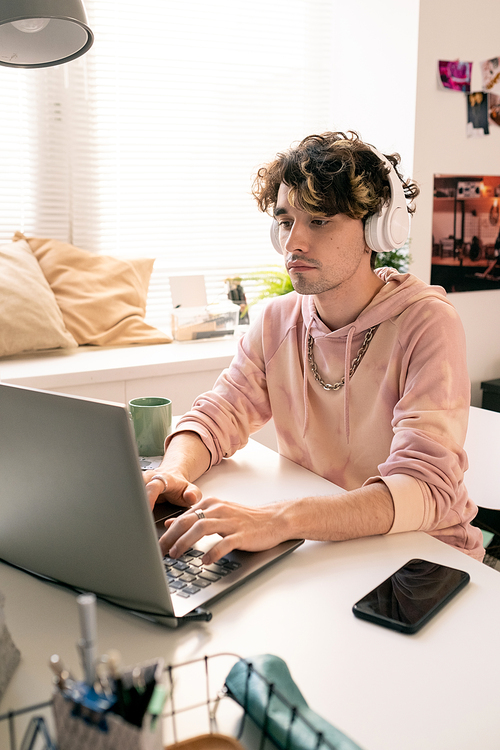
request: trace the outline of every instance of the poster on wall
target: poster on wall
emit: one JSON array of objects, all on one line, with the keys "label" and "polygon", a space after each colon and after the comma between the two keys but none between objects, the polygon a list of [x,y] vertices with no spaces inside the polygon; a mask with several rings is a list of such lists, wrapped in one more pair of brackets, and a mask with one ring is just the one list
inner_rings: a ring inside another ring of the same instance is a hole
[{"label": "poster on wall", "polygon": [[444,287],[447,292],[458,292],[500,289],[500,175],[434,175],[434,188],[432,234],[432,260],[431,283]]},{"label": "poster on wall", "polygon": [[490,121],[500,127],[500,95],[490,93],[488,99],[489,97],[489,115]]},{"label": "poster on wall", "polygon": [[466,93],[470,92],[471,81],[472,63],[458,60],[453,61],[439,60],[438,63],[439,77],[442,84],[445,88],[455,91],[461,91]]},{"label": "poster on wall", "polygon": [[483,83],[483,90],[486,92],[496,94],[500,94],[500,59],[497,57],[481,62],[480,65]]},{"label": "poster on wall", "polygon": [[468,93],[467,100],[467,137],[481,137],[489,134],[489,119],[488,94],[482,92]]}]

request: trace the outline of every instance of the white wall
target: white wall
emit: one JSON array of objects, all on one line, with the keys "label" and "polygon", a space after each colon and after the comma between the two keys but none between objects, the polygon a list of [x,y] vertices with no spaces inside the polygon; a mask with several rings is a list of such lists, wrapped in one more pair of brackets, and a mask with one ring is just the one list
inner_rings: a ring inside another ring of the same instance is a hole
[{"label": "white wall", "polygon": [[[433,177],[434,173],[451,174],[500,174],[500,126],[490,125],[490,135],[483,138],[466,138],[466,97],[462,94],[444,90],[438,85],[436,69],[438,59],[473,61],[472,89],[481,91],[480,61],[500,55],[500,3],[487,0],[420,0],[420,11],[414,157],[413,175],[421,187],[417,211],[413,220],[411,252],[414,260],[411,270],[427,282],[430,278],[431,259]],[[468,292],[452,294],[450,298],[461,316],[467,336],[469,374],[472,382],[472,404],[481,405],[480,381],[500,377],[500,326],[497,321],[500,310],[500,290],[482,292]]]},{"label": "white wall", "polygon": [[[400,151],[405,174],[413,175],[422,189],[412,227],[411,251],[413,262],[411,270],[425,281],[430,281],[431,259],[433,174],[500,174],[500,128],[492,124],[489,137],[481,138],[466,138],[466,95],[445,90],[438,85],[437,59],[473,60],[473,89],[481,90],[480,61],[500,55],[500,3],[495,0],[389,0],[352,0],[348,3],[335,3],[332,34],[334,39],[333,66],[336,73],[331,98],[332,103],[331,120],[333,129],[356,129],[363,138],[384,151]],[[450,296],[463,320],[467,338],[469,371],[472,384],[472,404],[481,404],[480,381],[500,377],[500,325],[495,321],[500,309],[500,291],[457,293]]]},{"label": "white wall", "polygon": [[400,152],[404,174],[412,174],[417,71],[418,20],[419,0],[350,0],[346,2],[336,2],[333,14],[333,68],[335,73],[333,83],[331,120],[333,129],[358,131],[362,138],[386,153]]}]

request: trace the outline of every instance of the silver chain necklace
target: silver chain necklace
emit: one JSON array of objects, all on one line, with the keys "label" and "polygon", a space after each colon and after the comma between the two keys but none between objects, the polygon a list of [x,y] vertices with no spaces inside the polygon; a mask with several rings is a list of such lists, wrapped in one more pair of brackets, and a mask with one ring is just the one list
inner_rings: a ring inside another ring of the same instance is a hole
[{"label": "silver chain necklace", "polygon": [[[326,383],[320,376],[313,354],[313,350],[314,340],[310,333],[308,336],[308,361],[315,379],[325,390],[337,390],[345,385],[345,375],[341,380],[334,384]],[[352,362],[348,377],[352,378],[366,352],[371,341],[378,327],[378,325],[369,329],[366,334],[363,342],[355,357]]]}]

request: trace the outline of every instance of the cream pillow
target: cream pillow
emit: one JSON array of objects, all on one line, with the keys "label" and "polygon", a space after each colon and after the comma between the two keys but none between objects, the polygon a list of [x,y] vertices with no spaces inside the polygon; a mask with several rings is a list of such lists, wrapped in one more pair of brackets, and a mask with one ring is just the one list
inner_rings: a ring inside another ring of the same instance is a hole
[{"label": "cream pillow", "polygon": [[79,344],[106,345],[150,344],[172,342],[170,337],[144,321],[149,282],[154,260],[150,259],[124,260],[109,256],[94,254],[59,240],[34,238],[27,238],[16,232],[15,239],[27,240],[55,296],[66,326]]},{"label": "cream pillow", "polygon": [[55,297],[26,240],[6,243],[0,245],[0,356],[13,355],[21,352],[57,348],[65,348],[77,346],[75,339],[67,330]]}]

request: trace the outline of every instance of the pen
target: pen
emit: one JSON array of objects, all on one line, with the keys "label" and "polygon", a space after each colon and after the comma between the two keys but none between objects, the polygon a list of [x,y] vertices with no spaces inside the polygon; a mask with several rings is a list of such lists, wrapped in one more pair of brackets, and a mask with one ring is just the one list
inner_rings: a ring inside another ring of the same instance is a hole
[{"label": "pen", "polygon": [[113,697],[114,693],[110,683],[110,679],[108,659],[107,655],[103,655],[97,662],[95,669],[96,673],[97,681],[95,685],[95,688],[109,698]]},{"label": "pen", "polygon": [[79,613],[81,638],[78,643],[78,647],[81,655],[85,681],[87,685],[91,686],[95,683],[96,635],[97,630],[96,619],[96,596],[92,593],[77,596],[77,601]]},{"label": "pen", "polygon": [[151,716],[150,725],[150,731],[155,732],[157,721],[163,710],[167,697],[167,691],[164,685],[156,683],[152,696],[148,705],[147,712]]},{"label": "pen", "polygon": [[65,690],[68,681],[73,679],[70,673],[64,667],[61,659],[58,654],[53,654],[50,658],[49,665],[52,670],[57,678],[57,684],[60,690]]},{"label": "pen", "polygon": [[122,680],[121,661],[121,654],[116,650],[112,650],[108,652],[107,661],[111,677],[114,683],[114,691],[117,700],[116,709],[118,714],[125,718],[126,712],[125,697]]}]

